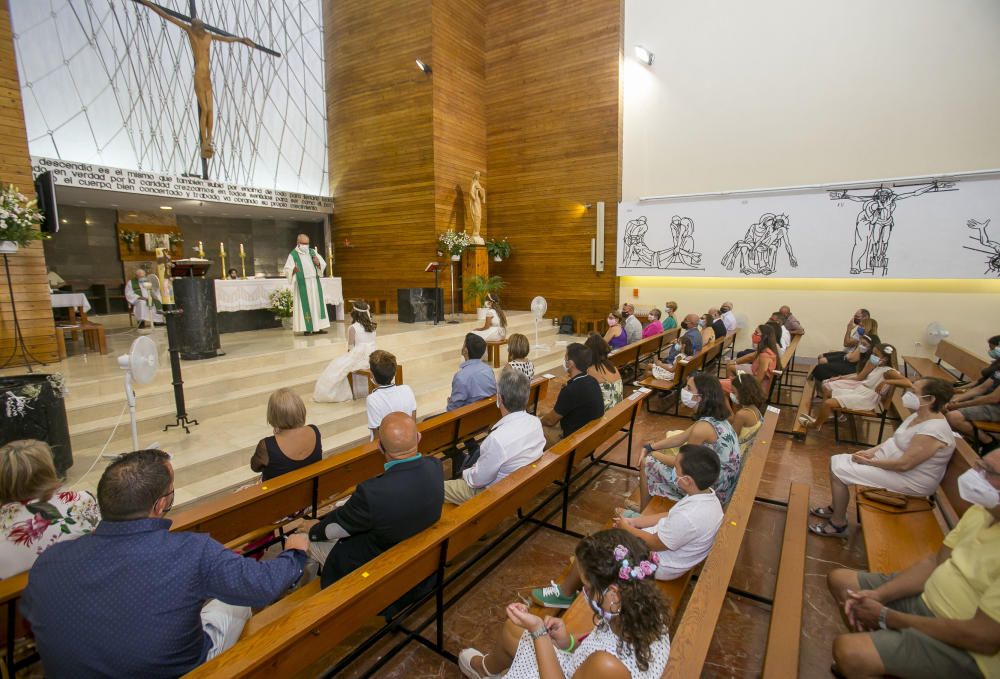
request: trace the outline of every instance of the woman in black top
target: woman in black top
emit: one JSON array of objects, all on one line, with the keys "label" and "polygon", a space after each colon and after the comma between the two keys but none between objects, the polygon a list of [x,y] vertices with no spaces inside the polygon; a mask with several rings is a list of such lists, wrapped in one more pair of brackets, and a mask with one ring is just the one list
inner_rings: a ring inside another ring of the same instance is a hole
[{"label": "woman in black top", "polygon": [[321,460],[323,452],[320,432],[315,425],[306,425],[306,409],[304,403],[297,393],[285,388],[273,392],[268,400],[267,421],[272,427],[275,434],[259,441],[250,463],[253,471],[261,473],[263,482],[271,479]]}]

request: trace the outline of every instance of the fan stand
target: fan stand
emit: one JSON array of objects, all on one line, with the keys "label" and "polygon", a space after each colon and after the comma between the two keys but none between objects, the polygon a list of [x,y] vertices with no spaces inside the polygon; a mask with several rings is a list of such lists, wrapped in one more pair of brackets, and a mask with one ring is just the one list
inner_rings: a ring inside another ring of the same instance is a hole
[{"label": "fan stand", "polygon": [[535,325],[535,337],[534,350],[536,353],[536,355],[543,351],[547,352],[551,349],[549,345],[539,345],[539,318],[535,317],[534,321]]},{"label": "fan stand", "polygon": [[131,440],[133,451],[139,450],[139,441],[137,425],[136,404],[135,394],[132,383],[131,369],[125,371],[124,381],[124,385],[126,397],[130,418]]}]

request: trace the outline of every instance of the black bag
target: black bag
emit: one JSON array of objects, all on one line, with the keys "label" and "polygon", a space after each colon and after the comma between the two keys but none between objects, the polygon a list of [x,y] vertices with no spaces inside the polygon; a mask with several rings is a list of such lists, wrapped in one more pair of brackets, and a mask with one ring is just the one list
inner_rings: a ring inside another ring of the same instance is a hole
[{"label": "black bag", "polygon": [[568,315],[563,315],[560,321],[558,334],[566,334],[570,335],[574,334],[574,320],[572,316]]}]

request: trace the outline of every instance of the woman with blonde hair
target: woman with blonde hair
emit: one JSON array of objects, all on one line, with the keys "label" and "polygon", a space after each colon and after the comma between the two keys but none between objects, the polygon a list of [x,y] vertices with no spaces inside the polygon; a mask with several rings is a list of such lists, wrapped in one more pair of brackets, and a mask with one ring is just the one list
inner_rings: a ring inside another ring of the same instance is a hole
[{"label": "woman with blonde hair", "polygon": [[322,373],[315,386],[313,397],[314,402],[343,402],[367,395],[366,380],[363,385],[355,385],[351,379],[353,372],[368,369],[370,354],[377,349],[376,340],[376,331],[377,323],[373,318],[368,303],[362,300],[352,302],[351,317],[353,321],[347,331],[348,352],[333,359]]},{"label": "woman with blonde hair", "polygon": [[0,447],[0,569],[0,578],[7,578],[30,569],[39,554],[57,541],[74,539],[93,530],[100,521],[100,512],[95,498],[90,493],[62,488],[53,462],[51,450],[45,442],[36,440],[17,440]]},{"label": "woman with blonde hair", "polygon": [[472,331],[488,342],[503,340],[506,335],[507,319],[500,302],[499,298],[490,292],[485,298],[484,305],[486,309],[485,322],[482,328]]},{"label": "woman with blonde hair", "polygon": [[271,394],[268,400],[267,411],[267,420],[273,431],[273,435],[260,440],[251,459],[250,465],[253,471],[260,473],[263,482],[321,460],[323,451],[320,431],[316,426],[306,424],[306,407],[301,397],[291,389],[281,388]]},{"label": "woman with blonde hair", "polygon": [[508,365],[512,368],[526,375],[531,380],[534,375],[534,366],[532,361],[527,358],[530,352],[530,344],[528,338],[524,335],[520,333],[514,333],[508,339],[507,350],[508,348]]}]

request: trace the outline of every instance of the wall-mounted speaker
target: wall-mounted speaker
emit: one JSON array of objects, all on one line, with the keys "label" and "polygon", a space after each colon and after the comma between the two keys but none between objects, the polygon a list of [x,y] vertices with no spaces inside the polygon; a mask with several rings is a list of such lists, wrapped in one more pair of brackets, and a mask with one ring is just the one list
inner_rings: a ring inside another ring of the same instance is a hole
[{"label": "wall-mounted speaker", "polygon": [[38,206],[43,215],[43,220],[40,226],[42,233],[58,233],[60,224],[56,199],[55,182],[49,170],[40,174],[35,180],[35,188]]}]

